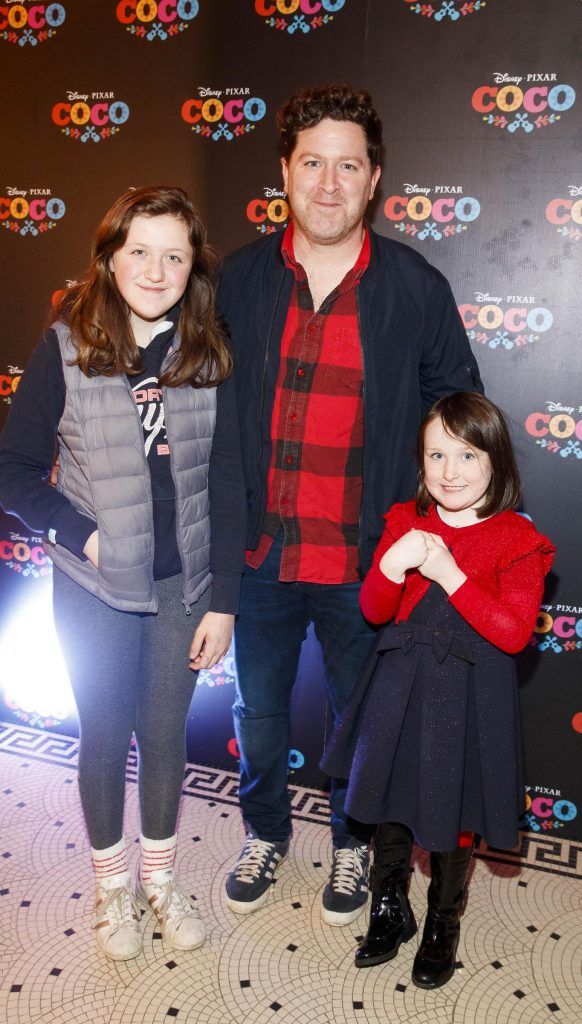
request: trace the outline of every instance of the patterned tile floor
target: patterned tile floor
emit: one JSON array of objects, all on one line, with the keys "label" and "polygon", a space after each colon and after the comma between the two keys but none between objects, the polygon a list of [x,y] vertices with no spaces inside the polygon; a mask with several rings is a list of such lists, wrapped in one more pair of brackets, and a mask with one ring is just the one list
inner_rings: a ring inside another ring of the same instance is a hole
[{"label": "patterned tile floor", "polygon": [[[324,803],[315,791],[295,790],[296,833],[292,854],[281,868],[271,901],[255,915],[240,919],[225,908],[222,897],[224,875],[239,849],[242,838],[233,774],[189,765],[179,831],[179,871],[198,901],[209,930],[208,943],[192,954],[166,948],[149,914],[144,918],[145,940],[143,956],[123,964],[108,963],[95,952],[90,926],[93,888],[76,784],[77,740],[0,722],[0,1020],[12,1024],[110,1024],[160,1024],[171,1021],[206,1024],[381,1024],[582,1024],[582,846],[553,838],[524,836],[519,856],[481,849],[475,863],[468,906],[463,922],[459,969],[447,987],[430,993],[414,988],[409,978],[416,940],[403,947],[397,959],[384,967],[358,971],[353,966],[354,939],[365,930],[365,915],[345,930],[323,926],[318,907],[330,859]],[[410,892],[417,916],[423,915],[428,882],[424,857],[418,856]],[[127,797],[126,834],[133,839],[138,831],[136,788],[130,780]]]}]

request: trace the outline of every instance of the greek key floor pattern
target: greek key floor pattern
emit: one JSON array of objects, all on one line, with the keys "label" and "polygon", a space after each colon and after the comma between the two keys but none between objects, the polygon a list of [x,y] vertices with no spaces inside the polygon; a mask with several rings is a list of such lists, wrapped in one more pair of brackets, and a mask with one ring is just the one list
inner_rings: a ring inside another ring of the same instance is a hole
[{"label": "greek key floor pattern", "polygon": [[[210,934],[205,946],[189,954],[165,946],[149,914],[144,915],[144,955],[119,965],[103,959],[95,952],[91,930],[93,887],[76,783],[77,740],[0,722],[0,1019],[8,1024],[213,1024],[556,1024],[582,1024],[582,846],[552,837],[523,835],[520,851],[509,853],[481,847],[475,860],[456,973],[448,985],[431,993],[414,988],[409,977],[417,939],[402,947],[397,959],[382,967],[356,971],[353,965],[353,947],[366,926],[365,914],[344,930],[323,925],[318,907],[330,864],[325,802],[315,790],[295,789],[296,830],[291,855],[281,867],[268,904],[252,916],[237,918],[223,905],[223,879],[241,847],[242,833],[236,802],[236,779],[231,773],[188,765],[179,831],[178,873],[197,900]],[[417,853],[410,895],[419,920],[424,913],[428,883],[425,855]],[[132,842],[139,832],[134,764],[128,764],[126,834]],[[136,860],[137,846],[131,842],[132,860]]]}]

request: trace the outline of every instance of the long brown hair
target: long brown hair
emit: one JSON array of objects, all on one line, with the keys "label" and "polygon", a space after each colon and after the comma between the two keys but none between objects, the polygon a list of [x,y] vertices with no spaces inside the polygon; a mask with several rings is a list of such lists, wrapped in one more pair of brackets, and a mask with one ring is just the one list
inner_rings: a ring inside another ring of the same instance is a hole
[{"label": "long brown hair", "polygon": [[151,186],[128,191],[117,199],[101,221],[95,233],[91,263],[82,280],[63,295],[52,314],[52,319],[59,318],[67,322],[78,355],[73,362],[88,376],[96,375],[113,376],[121,373],[134,374],[142,369],[140,353],[131,329],[129,308],[118,290],[110,265],[112,255],[125,244],[132,219],[137,216],[155,217],[162,215],[174,216],[185,224],[193,252],[193,262],[186,289],[182,298],[178,326],[180,345],[171,362],[160,378],[160,384],[172,387],[189,384],[195,387],[215,386],[227,377],[233,365],[223,331],[216,317],[214,276],[216,267],[215,257],[206,242],[206,228],[185,191],[179,187]]},{"label": "long brown hair", "polygon": [[499,512],[516,508],[520,504],[521,494],[519,474],[507,425],[500,409],[489,400],[480,394],[468,392],[458,392],[440,399],[433,405],[419,429],[417,438],[416,455],[419,471],[419,480],[416,497],[416,507],[418,515],[426,515],[433,498],[427,490],[424,479],[424,434],[429,423],[437,417],[441,419],[445,431],[452,436],[487,454],[491,462],[492,476],[485,494],[485,501],[476,511],[477,518],[483,518]]}]

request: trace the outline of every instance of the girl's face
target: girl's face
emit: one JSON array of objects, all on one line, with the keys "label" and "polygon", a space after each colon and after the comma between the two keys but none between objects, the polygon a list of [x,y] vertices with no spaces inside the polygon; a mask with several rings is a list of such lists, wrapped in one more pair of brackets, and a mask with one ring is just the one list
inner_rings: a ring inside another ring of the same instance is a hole
[{"label": "girl's face", "polygon": [[131,324],[137,341],[148,343],[152,326],[163,321],[167,312],[180,300],[186,289],[193,260],[193,253],[185,223],[177,217],[166,215],[150,217],[137,215],[133,218],[125,243],[111,256],[110,265],[118,290],[130,309]]},{"label": "girl's face", "polygon": [[[483,504],[492,475],[492,466],[487,453],[446,432],[441,417],[435,417],[427,426],[424,432],[424,476],[426,488],[439,506],[453,514],[475,510]],[[476,514],[463,517],[476,520]]]}]

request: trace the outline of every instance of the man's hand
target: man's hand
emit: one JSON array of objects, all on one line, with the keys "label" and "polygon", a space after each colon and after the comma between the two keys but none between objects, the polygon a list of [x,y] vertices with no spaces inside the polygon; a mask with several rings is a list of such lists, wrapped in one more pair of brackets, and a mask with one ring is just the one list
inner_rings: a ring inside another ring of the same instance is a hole
[{"label": "man's hand", "polygon": [[195,632],[189,653],[190,668],[195,671],[212,668],[226,653],[231,643],[234,625],[234,615],[209,611],[203,617]]}]

